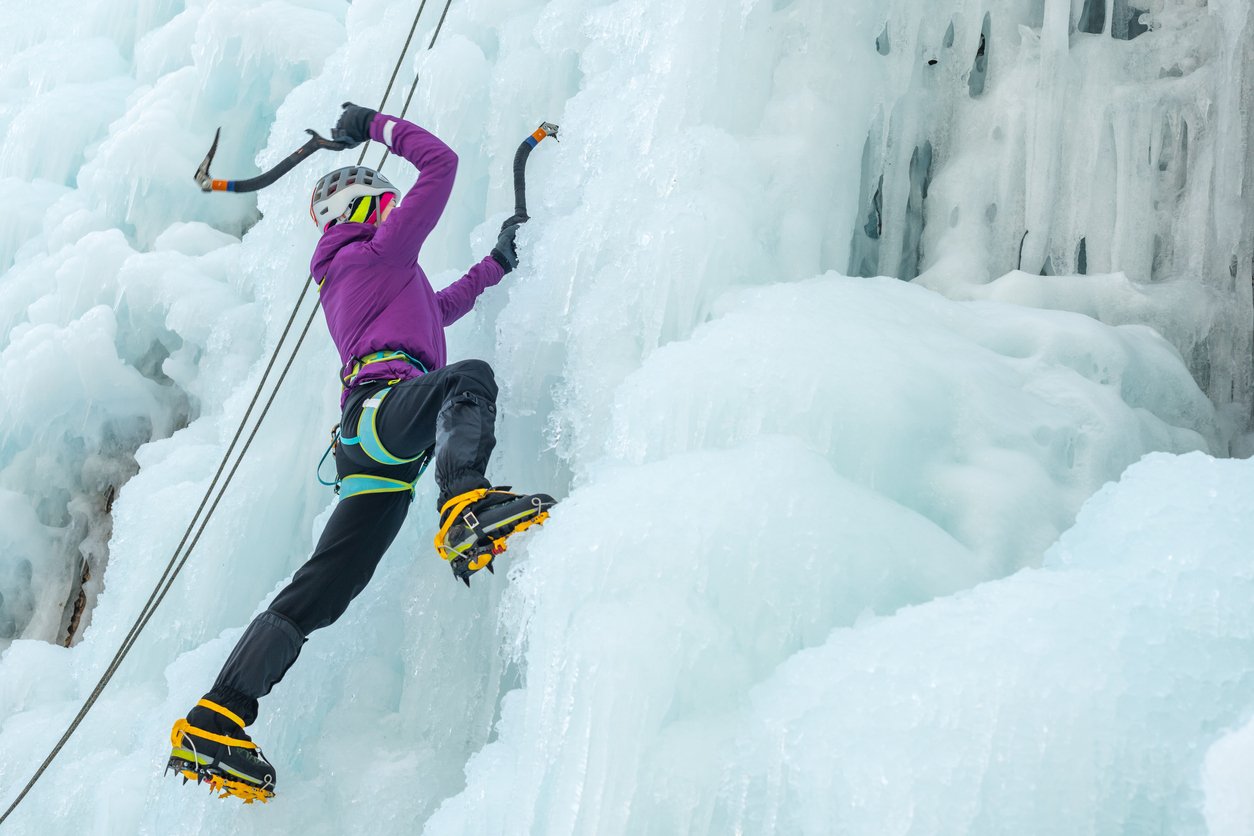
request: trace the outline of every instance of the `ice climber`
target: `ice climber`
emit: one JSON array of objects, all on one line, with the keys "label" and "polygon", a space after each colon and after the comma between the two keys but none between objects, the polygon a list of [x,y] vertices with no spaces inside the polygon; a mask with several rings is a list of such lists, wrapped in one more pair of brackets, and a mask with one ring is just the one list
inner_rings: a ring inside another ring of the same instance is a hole
[{"label": "ice climber", "polygon": [[434,135],[410,122],[346,103],[331,138],[354,145],[373,139],[414,165],[421,174],[405,197],[379,172],[360,166],[341,167],[317,181],[309,210],[322,235],[311,260],[329,330],[342,361],[341,425],[335,458],[341,496],[311,556],[266,610],[249,624],[209,691],[173,728],[170,766],[178,773],[249,801],[270,798],[275,786],[275,769],[243,729],[256,719],[259,701],[292,666],[309,634],[336,621],[366,584],[405,519],[417,480],[427,461],[433,459],[440,517],[435,547],[465,582],[504,548],[506,536],[543,521],[553,501],[548,495],[518,495],[491,485],[484,475],[493,447],[497,386],[488,363],[467,359],[447,365],[444,329],[470,311],[477,297],[517,266],[515,218],[505,221],[493,250],[448,288],[435,292],[417,261],[420,249],[438,221],[449,198],[457,166],[456,154]]}]

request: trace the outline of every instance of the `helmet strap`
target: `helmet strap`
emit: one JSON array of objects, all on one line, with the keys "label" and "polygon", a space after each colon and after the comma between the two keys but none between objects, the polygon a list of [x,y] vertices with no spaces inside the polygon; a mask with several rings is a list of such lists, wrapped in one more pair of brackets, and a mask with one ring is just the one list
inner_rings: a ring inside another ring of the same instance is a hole
[{"label": "helmet strap", "polygon": [[388,207],[392,205],[398,195],[391,192],[385,192],[378,196],[376,212],[371,215],[368,221],[372,223],[381,222],[384,213]]}]

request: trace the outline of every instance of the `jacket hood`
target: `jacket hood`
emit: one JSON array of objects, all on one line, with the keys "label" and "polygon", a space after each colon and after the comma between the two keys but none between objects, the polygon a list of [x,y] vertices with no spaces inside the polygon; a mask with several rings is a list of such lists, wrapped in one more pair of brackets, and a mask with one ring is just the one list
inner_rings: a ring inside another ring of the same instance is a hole
[{"label": "jacket hood", "polygon": [[321,281],[335,255],[340,249],[349,244],[371,240],[378,228],[373,224],[362,223],[337,223],[324,232],[315,250],[311,263],[311,272],[316,280]]}]

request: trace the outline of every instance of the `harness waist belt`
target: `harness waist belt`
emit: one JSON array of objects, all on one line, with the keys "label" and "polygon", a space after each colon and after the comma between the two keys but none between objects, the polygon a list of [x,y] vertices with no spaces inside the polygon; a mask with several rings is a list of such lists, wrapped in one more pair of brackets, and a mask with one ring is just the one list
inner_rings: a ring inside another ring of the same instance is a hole
[{"label": "harness waist belt", "polygon": [[421,362],[404,351],[397,349],[385,349],[367,355],[361,358],[353,358],[342,368],[341,375],[342,384],[346,388],[351,387],[365,368],[374,364],[399,360],[414,366],[422,375],[428,371]]}]

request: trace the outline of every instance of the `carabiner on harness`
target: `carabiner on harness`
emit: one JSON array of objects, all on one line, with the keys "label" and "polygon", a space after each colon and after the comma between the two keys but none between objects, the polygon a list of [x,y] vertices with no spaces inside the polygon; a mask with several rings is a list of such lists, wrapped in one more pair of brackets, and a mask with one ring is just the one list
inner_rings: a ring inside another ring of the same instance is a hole
[{"label": "carabiner on harness", "polygon": [[339,433],[340,425],[338,422],[331,430],[331,442],[321,458],[316,470],[316,476],[321,485],[332,487],[338,487],[339,480],[327,481],[322,477],[321,472],[328,457],[333,454],[338,445],[340,437]]}]

